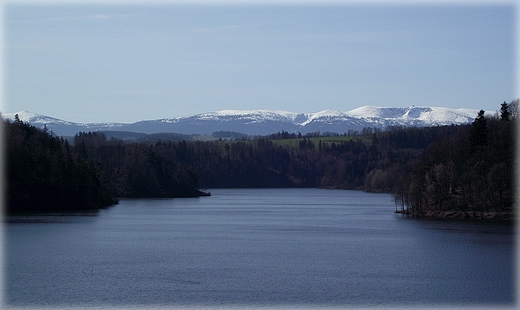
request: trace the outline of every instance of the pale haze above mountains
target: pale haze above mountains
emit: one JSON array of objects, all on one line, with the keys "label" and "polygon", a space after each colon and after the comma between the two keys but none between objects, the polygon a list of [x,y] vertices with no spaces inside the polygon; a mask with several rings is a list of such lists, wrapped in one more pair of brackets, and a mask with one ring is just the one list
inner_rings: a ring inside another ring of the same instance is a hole
[{"label": "pale haze above mountains", "polygon": [[14,113],[2,113],[4,119],[14,120],[16,113],[21,120],[39,128],[46,127],[58,136],[72,136],[81,131],[124,131],[148,134],[157,133],[172,133],[208,135],[216,131],[230,131],[243,133],[249,135],[266,135],[283,131],[306,134],[312,132],[333,132],[341,134],[351,131],[359,131],[367,127],[385,129],[390,126],[415,126],[420,127],[471,123],[478,114],[478,109],[413,106],[406,108],[399,108],[368,106],[363,106],[353,110],[344,112],[332,110],[325,110],[313,113],[301,113],[278,110],[224,110],[188,116],[150,120],[145,120],[134,123],[75,123],[26,111],[22,111]]}]

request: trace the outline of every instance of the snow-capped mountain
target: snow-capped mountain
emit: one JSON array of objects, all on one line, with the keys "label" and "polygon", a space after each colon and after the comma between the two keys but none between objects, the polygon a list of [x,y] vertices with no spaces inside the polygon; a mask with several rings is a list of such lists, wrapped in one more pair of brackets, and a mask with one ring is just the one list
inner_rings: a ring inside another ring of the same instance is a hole
[{"label": "snow-capped mountain", "polygon": [[41,128],[45,126],[54,133],[59,136],[72,136],[79,132],[84,131],[116,130],[121,126],[126,125],[121,123],[76,123],[63,120],[48,116],[38,114],[24,110],[16,113],[2,113],[1,115],[4,119],[13,121],[16,114],[21,121],[26,122],[36,127]]},{"label": "snow-capped mountain", "polygon": [[181,117],[142,121],[130,124],[124,123],[74,123],[25,111],[1,114],[6,119],[13,120],[17,113],[19,119],[41,128],[45,126],[59,136],[70,136],[82,131],[126,131],[144,133],[148,134],[170,132],[189,134],[210,134],[216,131],[234,131],[252,135],[265,135],[282,131],[307,133],[315,131],[344,133],[350,130],[361,130],[366,127],[385,129],[389,126],[432,126],[471,123],[477,115],[479,110],[475,109],[456,109],[440,107],[422,107],[394,108],[370,106],[364,106],[353,110],[344,112],[332,110],[325,110],[313,113],[301,113],[276,110],[224,110]]}]

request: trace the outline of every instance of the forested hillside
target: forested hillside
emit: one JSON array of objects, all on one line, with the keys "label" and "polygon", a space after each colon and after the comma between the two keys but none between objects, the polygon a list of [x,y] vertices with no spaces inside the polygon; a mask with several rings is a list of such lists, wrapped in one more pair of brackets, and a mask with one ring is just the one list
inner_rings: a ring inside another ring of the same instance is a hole
[{"label": "forested hillside", "polygon": [[4,124],[6,159],[5,165],[6,169],[5,181],[6,189],[6,213],[37,211],[88,210],[111,205],[116,202],[106,184],[104,176],[89,161],[76,157],[70,145],[62,139],[52,136],[48,133],[22,122],[18,118],[12,123],[8,122]]},{"label": "forested hillside", "polygon": [[472,124],[431,127],[392,127],[385,131],[366,128],[360,133],[352,132],[343,135],[328,133],[300,134],[281,132],[260,138],[238,137],[234,140],[194,141],[125,142],[116,138],[107,139],[104,133],[96,132],[79,132],[71,145],[64,140],[19,121],[6,122],[8,211],[80,208],[92,208],[113,204],[113,197],[194,197],[206,195],[197,188],[310,187],[349,189],[394,193],[395,200],[402,208],[401,212],[420,216],[430,214],[434,211],[480,212],[481,216],[487,211],[511,213],[513,200],[514,140],[517,101],[508,104],[503,103],[501,117],[486,118],[482,110]]},{"label": "forested hillside", "polygon": [[[159,157],[142,144],[128,145],[121,144],[111,145],[102,137],[95,133],[82,133],[76,136],[75,144],[71,146],[66,140],[54,136],[45,130],[38,129],[17,119],[13,122],[3,122],[5,138],[6,172],[5,178],[6,190],[6,213],[90,210],[109,206],[117,202],[116,197],[189,197],[205,195],[197,190],[197,179],[194,172],[185,167],[175,165],[172,160]],[[91,149],[95,149],[102,162],[92,159]],[[111,149],[105,152],[106,147]]]},{"label": "forested hillside", "polygon": [[428,146],[424,154],[407,175],[399,181],[394,190],[394,196],[396,203],[401,204],[402,212],[418,216],[469,218],[492,218],[509,219],[514,217],[514,203],[515,194],[513,185],[515,173],[515,139],[516,133],[518,100],[508,104],[504,102],[501,107],[500,117],[485,117],[482,110],[469,127],[461,127],[457,132],[442,139],[437,139]]},{"label": "forested hillside", "polygon": [[[198,177],[194,170],[180,162],[178,155],[164,152],[152,144],[146,143],[124,143],[119,140],[107,140],[104,134],[95,132],[82,133],[76,135],[74,141],[74,149],[79,159],[90,161],[101,171],[107,175],[107,183],[109,187],[117,197],[153,197],[157,198],[168,197],[196,197],[206,195],[198,189]],[[183,142],[178,145],[187,143]]]},{"label": "forested hillside", "polygon": [[[196,173],[201,188],[284,187],[313,187],[355,189],[391,192],[397,180],[412,168],[410,164],[420,156],[427,145],[438,137],[450,134],[459,130],[459,126],[443,126],[430,128],[393,128],[386,132],[370,133],[366,135],[324,137],[317,134],[299,138],[295,135],[284,132],[263,138],[237,140],[233,141],[187,142],[166,141],[153,143],[126,143],[116,140],[108,140],[100,133],[81,133],[76,138],[75,146],[82,157],[90,159],[112,175],[113,189],[120,184],[128,184],[128,178],[135,180],[136,175],[142,172],[172,165]],[[147,165],[132,171],[126,167],[128,162],[137,157],[147,158]],[[139,181],[129,182],[138,187]],[[123,189],[117,192],[124,194]]]}]

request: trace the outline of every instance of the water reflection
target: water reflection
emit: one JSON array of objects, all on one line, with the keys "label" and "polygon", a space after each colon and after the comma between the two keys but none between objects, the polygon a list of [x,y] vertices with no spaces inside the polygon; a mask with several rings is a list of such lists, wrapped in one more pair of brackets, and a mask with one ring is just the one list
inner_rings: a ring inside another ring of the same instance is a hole
[{"label": "water reflection", "polygon": [[395,208],[390,195],[309,189],[270,190],[212,190],[213,196],[206,199],[122,200],[118,206],[96,213],[40,216],[10,217],[6,226],[5,293],[6,302],[11,306],[72,305],[149,305],[182,306],[204,305],[339,306],[352,305],[365,306],[484,305],[512,305],[514,301],[514,239],[512,226],[405,219],[392,214]]},{"label": "water reflection", "polygon": [[72,223],[83,222],[91,220],[91,219],[99,216],[99,210],[93,210],[91,211],[69,212],[46,214],[17,215],[15,216],[3,216],[3,223],[8,224],[20,224],[43,223]]}]

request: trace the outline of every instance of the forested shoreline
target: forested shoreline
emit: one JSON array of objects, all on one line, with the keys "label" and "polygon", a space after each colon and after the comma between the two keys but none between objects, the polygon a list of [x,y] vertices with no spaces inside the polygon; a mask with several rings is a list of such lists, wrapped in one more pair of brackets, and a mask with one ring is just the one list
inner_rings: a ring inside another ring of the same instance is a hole
[{"label": "forested shoreline", "polygon": [[493,217],[511,217],[513,208],[514,134],[518,101],[502,104],[500,117],[485,117],[482,110],[472,124],[430,127],[393,127],[384,131],[367,128],[360,133],[338,134],[328,133],[300,134],[281,132],[263,137],[250,138],[242,136],[232,140],[206,141],[189,141],[125,142],[115,138],[108,139],[101,132],[82,132],[77,134],[71,144],[45,130],[40,130],[18,120],[4,122],[7,150],[7,212],[50,211],[100,208],[116,203],[116,198],[129,197],[197,197],[207,194],[199,188],[243,188],[310,187],[359,190],[393,193],[398,212],[415,216],[445,216],[448,211],[474,218]]},{"label": "forested shoreline", "polygon": [[61,138],[51,136],[46,130],[41,130],[22,122],[17,117],[14,122],[3,122],[3,131],[5,135],[5,159],[6,213],[78,210],[90,210],[108,206],[116,203],[111,193],[104,183],[103,176],[99,174],[91,162],[77,158],[69,144]]},{"label": "forested shoreline", "polygon": [[116,163],[95,161],[87,153],[93,148],[99,149],[105,146],[97,133],[80,133],[76,135],[74,145],[70,145],[67,140],[54,136],[46,130],[42,130],[23,122],[16,118],[14,122],[3,121],[5,138],[5,156],[6,214],[34,212],[54,212],[95,210],[117,204],[117,198],[130,197],[197,197],[207,195],[197,189],[197,179],[195,173],[186,167],[177,167],[173,161],[158,157],[147,151],[145,144],[126,145],[118,143],[113,151],[121,156],[121,161]]},{"label": "forested shoreline", "polygon": [[510,220],[514,219],[515,211],[515,174],[516,170],[515,141],[517,126],[517,118],[518,100],[508,103],[504,102],[501,106],[500,116],[492,117],[485,117],[482,109],[470,126],[461,127],[460,131],[432,142],[410,172],[397,183],[393,191],[395,203],[402,208],[398,212],[418,217],[428,217],[470,219],[487,219]]}]

